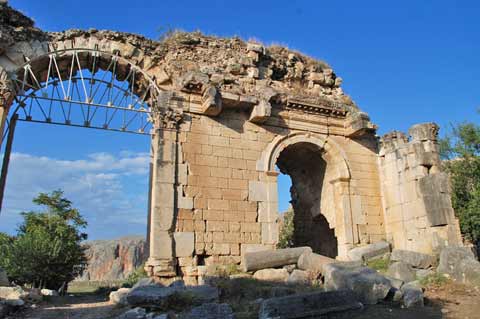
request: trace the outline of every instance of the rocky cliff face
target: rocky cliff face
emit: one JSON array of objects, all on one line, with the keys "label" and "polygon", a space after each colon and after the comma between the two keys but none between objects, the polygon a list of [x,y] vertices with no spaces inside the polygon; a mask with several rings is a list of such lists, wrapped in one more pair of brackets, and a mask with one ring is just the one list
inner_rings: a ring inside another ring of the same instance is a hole
[{"label": "rocky cliff face", "polygon": [[81,277],[77,279],[81,281],[92,280],[92,281],[109,280],[120,280],[125,279],[128,275],[145,262],[148,256],[145,238],[141,236],[136,237],[127,237],[110,240],[98,240],[86,242],[85,245],[88,246],[86,253],[88,264],[87,268]]}]

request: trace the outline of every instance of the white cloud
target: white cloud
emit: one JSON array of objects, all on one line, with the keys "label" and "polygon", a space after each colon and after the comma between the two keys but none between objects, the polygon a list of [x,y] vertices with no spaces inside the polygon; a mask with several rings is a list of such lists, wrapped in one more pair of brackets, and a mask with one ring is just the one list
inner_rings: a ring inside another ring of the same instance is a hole
[{"label": "white cloud", "polygon": [[0,217],[0,231],[12,232],[16,225],[20,221],[19,212],[36,208],[31,201],[39,192],[49,192],[56,189],[63,189],[65,194],[88,220],[89,224],[88,232],[95,238],[104,238],[134,233],[146,233],[149,153],[135,153],[123,151],[117,155],[108,153],[98,153],[88,154],[84,159],[72,160],[65,160],[22,153],[12,153],[11,157],[4,204]]}]

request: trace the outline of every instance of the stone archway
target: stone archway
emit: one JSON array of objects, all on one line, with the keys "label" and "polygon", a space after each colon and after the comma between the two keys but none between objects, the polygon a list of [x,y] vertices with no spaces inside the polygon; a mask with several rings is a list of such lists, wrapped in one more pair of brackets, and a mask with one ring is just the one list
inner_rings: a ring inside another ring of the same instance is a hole
[{"label": "stone archway", "polygon": [[327,137],[309,133],[300,132],[283,136],[279,136],[271,142],[257,163],[257,170],[265,172],[267,183],[267,200],[259,203],[259,221],[269,221],[262,226],[262,238],[269,240],[263,243],[274,243],[278,237],[278,225],[272,223],[273,217],[278,215],[277,173],[274,166],[278,165],[281,171],[291,176],[294,188],[292,197],[296,202],[293,206],[297,208],[297,227],[295,237],[298,244],[311,246],[316,252],[341,259],[346,259],[346,252],[352,246],[354,229],[352,214],[352,202],[350,186],[350,171],[345,153],[337,143]]},{"label": "stone archway", "polygon": [[291,194],[291,202],[294,212],[294,231],[293,242],[295,246],[310,246],[314,252],[330,257],[335,258],[338,254],[338,245],[334,230],[330,226],[328,221],[322,213],[321,205],[324,186],[325,179],[325,175],[327,168],[327,163],[322,156],[323,149],[314,144],[303,142],[290,145],[282,150],[277,161],[277,165],[282,173],[289,175],[292,181]]}]

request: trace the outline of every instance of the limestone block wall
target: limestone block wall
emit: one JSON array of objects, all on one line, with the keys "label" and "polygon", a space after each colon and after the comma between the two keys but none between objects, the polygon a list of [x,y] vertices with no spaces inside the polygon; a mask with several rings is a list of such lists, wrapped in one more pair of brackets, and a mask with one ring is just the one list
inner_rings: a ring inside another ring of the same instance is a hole
[{"label": "limestone block wall", "polygon": [[[185,273],[184,266],[219,264],[239,263],[242,251],[260,246],[273,248],[278,235],[275,231],[268,238],[261,228],[270,227],[269,223],[276,223],[276,218],[269,219],[259,215],[257,198],[262,196],[262,190],[254,186],[262,180],[269,177],[261,176],[256,168],[256,163],[262,151],[276,134],[250,122],[242,112],[224,110],[220,117],[212,118],[207,116],[191,114],[181,126],[179,140],[181,157],[179,166],[183,169],[182,175],[186,177],[179,187],[178,193],[183,200],[179,200],[178,213],[175,223],[175,234],[194,234],[194,258],[189,265],[185,257],[192,257],[192,253],[188,256],[179,255],[179,246],[175,255],[181,258],[179,263]],[[270,178],[276,180],[276,175]]]},{"label": "limestone block wall", "polygon": [[274,249],[278,239],[278,210],[277,173],[274,168],[278,157],[284,148],[301,143],[309,143],[317,148],[324,158],[326,167],[323,185],[318,185],[317,191],[321,200],[311,211],[312,217],[322,214],[338,240],[338,258],[343,259],[349,249],[356,245],[374,242],[385,239],[376,153],[377,145],[374,136],[353,139],[338,135],[316,134],[273,125],[261,125],[250,122],[248,114],[239,110],[225,108],[219,116],[213,117],[191,113],[184,114],[184,121],[180,124],[178,140],[178,211],[174,219],[174,255],[177,259],[180,275],[193,277],[201,265],[240,263],[241,255],[246,251],[260,249]]},{"label": "limestone block wall", "polygon": [[385,226],[380,185],[379,170],[377,165],[378,149],[378,141],[374,134],[367,134],[360,137],[348,138],[331,136],[343,149],[348,160],[350,173],[351,174],[350,183],[351,194],[350,199],[352,207],[352,218],[354,227],[352,237],[352,241],[355,245],[373,243],[386,239]]},{"label": "limestone block wall", "polygon": [[437,139],[438,127],[435,123],[426,123],[413,126],[409,129],[410,140],[402,132],[394,132],[387,134],[382,138],[379,161],[381,180],[381,189],[383,196],[385,227],[387,238],[396,248],[428,253],[438,252],[444,246],[461,244],[461,238],[458,221],[455,217],[451,202],[448,176],[441,171]]}]

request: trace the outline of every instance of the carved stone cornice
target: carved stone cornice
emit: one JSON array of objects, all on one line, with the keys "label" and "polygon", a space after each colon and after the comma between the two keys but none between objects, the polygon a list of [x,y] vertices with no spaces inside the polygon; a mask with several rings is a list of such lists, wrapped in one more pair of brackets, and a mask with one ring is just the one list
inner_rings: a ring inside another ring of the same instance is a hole
[{"label": "carved stone cornice", "polygon": [[321,115],[343,118],[347,116],[348,111],[342,108],[338,107],[326,106],[314,104],[306,102],[293,99],[289,99],[286,103],[286,109],[298,110],[305,113]]},{"label": "carved stone cornice", "polygon": [[179,109],[174,109],[170,107],[166,108],[168,109],[161,109],[155,113],[155,128],[160,129],[176,129],[183,118],[183,110]]}]

